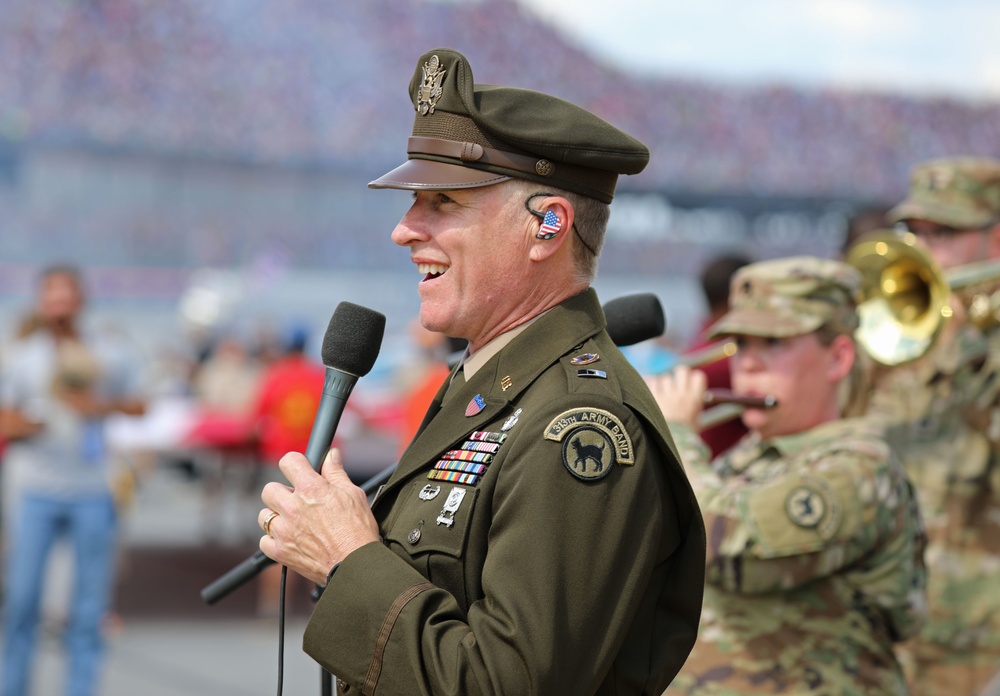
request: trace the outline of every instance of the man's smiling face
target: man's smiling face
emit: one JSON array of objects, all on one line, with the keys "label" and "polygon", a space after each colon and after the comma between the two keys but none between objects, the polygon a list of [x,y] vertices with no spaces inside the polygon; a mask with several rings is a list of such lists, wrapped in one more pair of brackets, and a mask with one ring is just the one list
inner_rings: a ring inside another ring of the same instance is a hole
[{"label": "man's smiling face", "polygon": [[421,301],[420,320],[426,329],[469,340],[474,350],[505,330],[521,316],[524,298],[531,295],[528,224],[531,219],[518,198],[508,188],[517,184],[508,182],[485,187],[439,191],[419,191],[414,194],[414,202],[392,233],[393,242],[410,249],[411,259],[423,277],[418,286]]}]

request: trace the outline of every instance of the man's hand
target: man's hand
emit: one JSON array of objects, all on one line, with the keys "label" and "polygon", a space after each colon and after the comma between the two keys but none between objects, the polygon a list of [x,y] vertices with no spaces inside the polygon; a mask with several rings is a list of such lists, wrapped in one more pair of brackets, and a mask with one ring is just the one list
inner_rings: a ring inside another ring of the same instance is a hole
[{"label": "man's hand", "polygon": [[268,533],[261,538],[259,548],[268,557],[319,584],[325,583],[330,569],[354,550],[379,539],[378,525],[370,509],[365,491],[353,484],[344,470],[340,451],[332,448],[324,461],[321,472],[317,473],[304,455],[292,451],[281,458],[279,468],[291,484],[291,488],[276,482],[267,483],[262,492],[262,500],[267,507],[260,512],[258,522],[262,528],[273,512],[279,513],[268,524]]},{"label": "man's hand", "polygon": [[707,386],[707,378],[703,371],[680,365],[670,372],[646,378],[647,383],[660,408],[665,420],[669,423],[684,423],[697,430],[697,419],[703,408],[703,401]]}]

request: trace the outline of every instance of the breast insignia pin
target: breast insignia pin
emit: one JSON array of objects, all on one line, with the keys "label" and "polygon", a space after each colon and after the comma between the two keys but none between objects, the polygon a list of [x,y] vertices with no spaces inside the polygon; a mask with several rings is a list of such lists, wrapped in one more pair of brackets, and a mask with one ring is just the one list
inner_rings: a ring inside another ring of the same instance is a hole
[{"label": "breast insignia pin", "polygon": [[505,432],[511,430],[518,421],[520,415],[523,409],[519,408],[502,424],[501,430]]},{"label": "breast insignia pin", "polygon": [[600,360],[600,356],[595,353],[585,353],[574,357],[569,361],[573,365],[580,366],[590,364]]},{"label": "breast insignia pin", "polygon": [[437,525],[444,525],[450,528],[454,523],[454,517],[460,506],[466,493],[466,489],[453,486],[445,502],[443,507],[436,520]]}]

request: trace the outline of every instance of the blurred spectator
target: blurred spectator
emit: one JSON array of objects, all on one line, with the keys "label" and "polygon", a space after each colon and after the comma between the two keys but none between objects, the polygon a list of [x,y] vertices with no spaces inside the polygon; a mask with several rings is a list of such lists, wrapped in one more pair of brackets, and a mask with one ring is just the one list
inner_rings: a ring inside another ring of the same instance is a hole
[{"label": "blurred spectator", "polygon": [[[262,484],[274,479],[287,484],[277,467],[278,460],[289,451],[305,452],[307,447],[324,386],[325,367],[304,355],[309,335],[303,326],[293,326],[285,338],[283,354],[264,368],[248,416],[256,438],[260,465],[257,491]],[[262,615],[276,614],[279,607],[280,567],[271,565],[260,574],[258,589],[258,613]],[[294,587],[298,576],[291,574],[288,578],[290,587]]]},{"label": "blurred spectator", "polygon": [[[731,277],[740,268],[750,263],[750,259],[740,255],[724,255],[715,258],[705,265],[698,278],[708,307],[708,312],[697,332],[696,337],[686,351],[690,353],[718,342],[709,338],[709,328],[727,312]],[[700,433],[702,439],[710,449],[713,458],[726,451],[746,433],[747,429],[738,417],[704,429]],[[708,389],[731,389],[729,359],[725,358],[699,366],[706,375]]]},{"label": "blurred spectator", "polygon": [[278,460],[289,451],[305,452],[307,446],[323,389],[325,374],[324,365],[304,355],[308,337],[305,327],[296,326],[291,329],[284,342],[283,354],[262,370],[254,398],[250,400],[249,415],[257,442],[259,457],[266,467],[275,471]]},{"label": "blurred spectator", "polygon": [[248,412],[259,381],[260,371],[258,362],[251,356],[241,340],[236,335],[223,335],[215,343],[209,354],[194,376],[192,388],[193,394],[200,408],[205,411],[236,415],[242,415]]},{"label": "blurred spectator", "polygon": [[68,537],[74,557],[74,575],[65,644],[68,655],[66,693],[81,696],[97,693],[103,656],[102,621],[107,617],[113,593],[118,519],[110,481],[104,435],[104,418],[115,413],[139,415],[146,409],[138,389],[138,364],[119,335],[100,335],[83,329],[80,320],[85,296],[80,272],[72,266],[53,266],[43,271],[38,282],[35,314],[21,326],[20,336],[9,352],[0,381],[0,432],[8,441],[5,457],[4,484],[12,489],[6,538],[7,560],[5,564],[3,696],[27,696],[33,662],[47,560],[58,538]]},{"label": "blurred spectator", "polygon": [[456,339],[425,329],[416,318],[411,322],[409,333],[419,351],[415,364],[408,367],[406,371],[414,375],[414,379],[405,389],[403,417],[399,434],[399,455],[405,450],[422,423],[427,410],[451,369],[450,358],[466,349],[466,340]]}]

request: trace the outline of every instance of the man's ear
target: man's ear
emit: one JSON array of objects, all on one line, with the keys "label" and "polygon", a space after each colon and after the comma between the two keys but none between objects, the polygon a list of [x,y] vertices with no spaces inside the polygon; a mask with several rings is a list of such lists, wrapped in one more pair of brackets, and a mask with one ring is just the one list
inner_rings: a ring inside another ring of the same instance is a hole
[{"label": "man's ear", "polygon": [[542,217],[536,217],[531,226],[533,233],[531,241],[530,258],[535,261],[542,261],[553,255],[564,247],[571,233],[574,216],[572,204],[565,198],[557,196],[543,198],[539,197],[534,200],[538,207],[534,209]]}]

